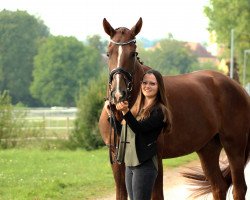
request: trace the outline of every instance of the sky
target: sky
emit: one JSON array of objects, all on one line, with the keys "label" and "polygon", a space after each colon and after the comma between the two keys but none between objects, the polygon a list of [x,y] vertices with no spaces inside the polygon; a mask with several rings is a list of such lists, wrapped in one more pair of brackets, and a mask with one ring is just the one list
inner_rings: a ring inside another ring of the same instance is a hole
[{"label": "sky", "polygon": [[209,34],[207,30],[208,24],[208,20],[203,11],[205,6],[209,4],[209,0],[128,0],[124,1],[118,0],[32,0],[0,0],[0,12],[4,9],[13,11],[20,10],[25,10],[30,14],[35,16],[43,21],[45,25],[49,27],[51,34],[55,35],[74,36],[79,40],[84,41],[88,35],[98,34],[105,39],[109,38],[104,31],[102,24],[103,18],[105,18],[109,21],[113,28],[123,27],[132,28],[141,16],[143,20],[143,25],[141,31],[137,37],[143,37],[152,40],[168,37],[168,33],[172,33],[175,39],[184,41],[205,43],[209,43]]}]

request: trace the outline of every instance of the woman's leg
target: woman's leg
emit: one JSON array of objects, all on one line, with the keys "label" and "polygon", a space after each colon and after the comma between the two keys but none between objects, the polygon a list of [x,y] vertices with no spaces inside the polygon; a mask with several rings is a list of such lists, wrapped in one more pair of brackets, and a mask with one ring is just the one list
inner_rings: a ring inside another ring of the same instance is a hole
[{"label": "woman's leg", "polygon": [[133,172],[132,168],[133,170],[133,167],[126,167],[125,172],[125,179],[126,187],[130,200],[134,200],[133,195],[132,184]]},{"label": "woman's leg", "polygon": [[133,193],[133,200],[150,200],[154,184],[158,173],[156,169],[152,160],[153,159],[151,159],[147,161],[138,166],[133,169],[132,187]]}]

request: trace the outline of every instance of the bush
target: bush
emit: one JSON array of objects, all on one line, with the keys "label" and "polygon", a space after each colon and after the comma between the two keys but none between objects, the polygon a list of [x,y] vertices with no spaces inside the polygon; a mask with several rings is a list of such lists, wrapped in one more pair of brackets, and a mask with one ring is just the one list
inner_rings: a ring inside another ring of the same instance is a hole
[{"label": "bush", "polygon": [[79,99],[77,102],[78,111],[77,116],[75,123],[75,128],[70,138],[71,140],[75,142],[76,146],[87,149],[87,150],[96,149],[99,147],[104,145],[101,135],[98,128],[98,122],[99,118],[104,102],[104,97],[106,96],[107,86],[107,70],[103,70],[97,78],[90,80],[86,87],[82,88],[80,91]]},{"label": "bush", "polygon": [[14,147],[17,145],[18,141],[24,134],[23,128],[25,123],[23,119],[24,112],[15,112],[13,107],[11,103],[11,98],[9,95],[8,91],[3,91],[5,92],[0,93],[0,148],[7,148]]}]

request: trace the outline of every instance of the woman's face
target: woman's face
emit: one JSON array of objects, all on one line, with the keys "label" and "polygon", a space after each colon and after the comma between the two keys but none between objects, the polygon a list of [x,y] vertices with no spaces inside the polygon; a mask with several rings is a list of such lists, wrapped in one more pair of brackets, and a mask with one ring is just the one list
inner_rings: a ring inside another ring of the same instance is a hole
[{"label": "woman's face", "polygon": [[143,95],[147,98],[152,98],[156,97],[158,90],[158,84],[155,76],[153,75],[155,74],[145,74],[143,78],[143,80],[141,84],[141,88]]}]

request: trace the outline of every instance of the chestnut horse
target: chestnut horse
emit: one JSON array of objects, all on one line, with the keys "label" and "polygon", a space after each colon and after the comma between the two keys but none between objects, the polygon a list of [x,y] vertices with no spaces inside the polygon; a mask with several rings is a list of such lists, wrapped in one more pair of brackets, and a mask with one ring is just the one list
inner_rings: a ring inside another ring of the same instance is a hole
[{"label": "chestnut horse", "polygon": [[[244,168],[249,158],[250,144],[250,100],[249,96],[241,86],[233,80],[217,71],[205,70],[182,75],[172,76],[164,76],[164,81],[169,102],[173,118],[172,131],[168,134],[161,134],[158,139],[157,143],[158,151],[158,163],[159,167],[158,176],[153,190],[152,199],[157,200],[164,199],[163,194],[163,174],[162,159],[168,158],[172,158],[189,154],[196,151],[199,157],[204,174],[184,174],[188,177],[201,183],[199,194],[205,194],[212,192],[214,199],[219,200],[225,200],[228,189],[233,184],[233,196],[235,200],[244,200],[246,195],[247,187],[244,175]],[[108,62],[110,73],[109,93],[112,105],[129,98],[130,108],[134,104],[140,89],[140,82],[145,71],[150,68],[141,63],[137,57],[135,36],[140,32],[142,25],[142,18],[130,29],[122,27],[114,29],[105,18],[103,22],[104,31],[110,36],[110,42],[108,48]],[[124,164],[112,163],[112,168],[115,180],[116,188],[116,200],[122,200],[127,199],[124,176]],[[107,120],[108,116],[103,109],[99,121],[99,127],[103,140],[107,145],[111,145],[109,135],[110,125]],[[219,156],[223,147],[230,163],[225,170],[220,169]]]}]

